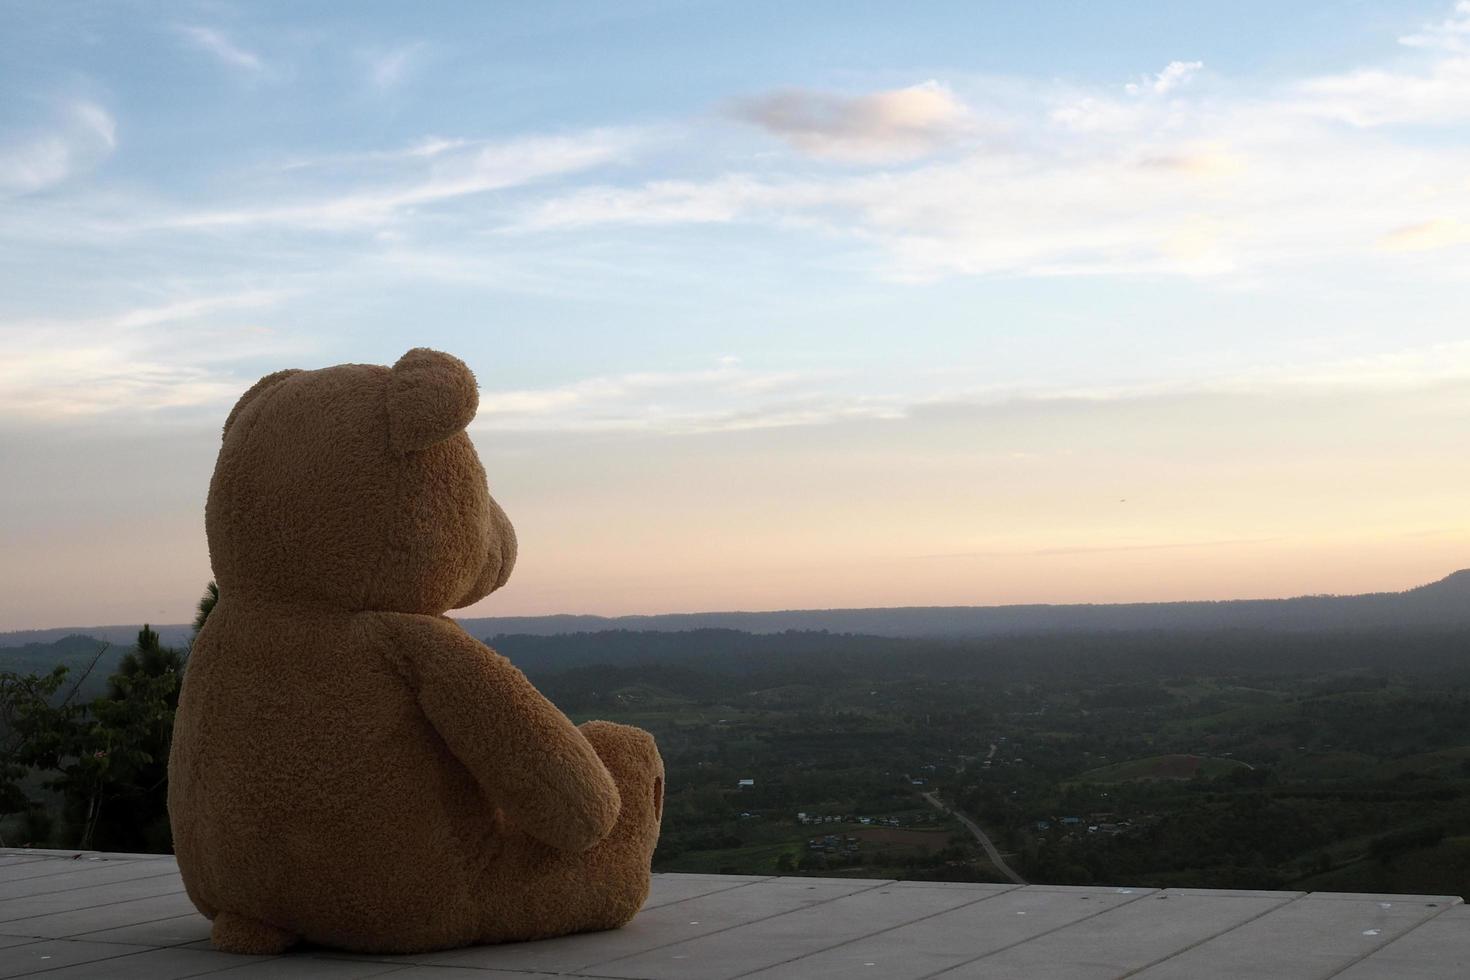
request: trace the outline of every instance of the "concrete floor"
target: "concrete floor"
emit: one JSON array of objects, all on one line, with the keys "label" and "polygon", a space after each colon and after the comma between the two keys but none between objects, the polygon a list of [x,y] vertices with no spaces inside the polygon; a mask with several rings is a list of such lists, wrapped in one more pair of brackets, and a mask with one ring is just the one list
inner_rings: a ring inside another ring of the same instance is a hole
[{"label": "concrete floor", "polygon": [[1470,912],[1458,897],[900,882],[873,880],[656,874],[651,899],[633,923],[621,930],[539,942],[401,957],[347,955],[312,949],[269,958],[236,957],[209,949],[207,924],[185,898],[172,858],[0,850],[0,976],[158,980],[219,974],[222,980],[350,980],[380,976],[400,980],[451,980],[574,977],[680,980],[743,978],[1024,978],[1034,980],[1085,978],[1336,978],[1362,980],[1470,977]]}]

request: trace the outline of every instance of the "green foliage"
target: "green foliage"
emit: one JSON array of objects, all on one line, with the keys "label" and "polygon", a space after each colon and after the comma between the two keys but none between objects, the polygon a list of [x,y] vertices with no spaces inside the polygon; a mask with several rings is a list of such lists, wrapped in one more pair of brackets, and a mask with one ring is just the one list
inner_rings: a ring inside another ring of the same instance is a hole
[{"label": "green foliage", "polygon": [[[58,699],[70,669],[61,665],[45,676],[0,673],[0,719],[6,732],[0,743],[0,815],[25,815],[28,831],[50,823],[60,845],[126,851],[169,851],[166,803],[167,758],[183,667],[181,654],[159,644],[157,633],[144,625],[135,650],[125,656],[107,683],[107,694],[82,704],[76,697],[91,667]],[[38,789],[60,799],[60,821],[46,820],[45,799]]]},{"label": "green foliage", "polygon": [[212,580],[207,583],[204,593],[198,602],[195,617],[192,624],[192,631],[191,644],[203,628],[210,614],[218,602],[219,596],[219,590],[216,581]]},{"label": "green foliage", "polygon": [[[4,733],[0,740],[0,816],[28,815],[38,807],[24,785],[37,759],[43,760],[55,754],[73,726],[68,705],[53,705],[54,697],[65,681],[68,668],[60,665],[47,675],[0,673],[0,720]],[[10,844],[0,834],[0,845]]]},{"label": "green foliage", "polygon": [[[967,641],[701,630],[684,633],[613,632],[549,637],[505,636],[495,643],[576,721],[602,716],[647,727],[657,737],[668,771],[664,827],[655,861],[657,869],[996,881],[997,874],[959,825],[931,809],[918,794],[934,789],[978,821],[1020,873],[1037,882],[1468,893],[1470,885],[1470,801],[1470,671],[1464,631],[1316,634],[1233,632],[1025,636]],[[55,670],[44,659],[0,676],[0,840],[132,850],[167,850],[166,761],[185,658],[145,625],[134,649],[117,661],[75,636],[53,652],[69,659]],[[196,634],[219,596],[212,582],[199,603]]]},{"label": "green foliage", "polygon": [[[1470,633],[1450,630],[1281,634],[1240,631],[1028,636],[999,639],[929,641],[814,634],[754,635],[710,630],[684,633],[609,633],[544,637],[501,636],[494,643],[568,711],[643,725],[657,736],[668,769],[668,802],[655,868],[665,870],[797,873],[997,881],[997,875],[970,842],[943,834],[937,847],[922,848],[849,818],[898,814],[909,829],[923,789],[936,789],[984,827],[1011,865],[1031,881],[1052,883],[1470,893],[1470,840],[1454,837],[1470,826]],[[835,823],[799,824],[796,813],[839,814]],[[862,838],[856,850],[824,843],[829,834]]]}]

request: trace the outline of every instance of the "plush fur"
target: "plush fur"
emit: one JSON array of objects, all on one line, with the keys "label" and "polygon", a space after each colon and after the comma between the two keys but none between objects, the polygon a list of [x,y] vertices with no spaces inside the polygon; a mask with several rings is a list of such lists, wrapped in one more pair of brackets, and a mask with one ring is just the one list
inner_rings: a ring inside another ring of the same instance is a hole
[{"label": "plush fur", "polygon": [[509,663],[442,614],[477,601],[505,583],[517,553],[512,525],[492,498],[466,427],[478,407],[475,380],[463,363],[442,353],[417,348],[392,367],[355,365],[271,374],[252,387],[230,413],[209,494],[205,521],[220,598],[192,649],[180,700],[169,767],[169,809],[178,861],[190,899],[213,923],[215,946],[240,953],[276,953],[301,940],[355,951],[411,952],[614,928],[630,920],[646,898],[662,803],[663,766],[652,737],[638,729],[601,721],[575,727]]}]

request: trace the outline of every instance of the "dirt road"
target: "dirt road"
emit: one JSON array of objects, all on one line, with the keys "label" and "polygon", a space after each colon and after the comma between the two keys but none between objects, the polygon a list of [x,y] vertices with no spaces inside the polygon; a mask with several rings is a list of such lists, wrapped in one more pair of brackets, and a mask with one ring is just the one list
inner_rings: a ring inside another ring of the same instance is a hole
[{"label": "dirt road", "polygon": [[921,794],[928,803],[943,812],[951,814],[963,823],[981,845],[992,864],[1013,883],[1024,886],[1028,883],[1006,863],[992,842],[979,825],[963,813],[946,807],[939,799],[936,792],[930,791]]}]

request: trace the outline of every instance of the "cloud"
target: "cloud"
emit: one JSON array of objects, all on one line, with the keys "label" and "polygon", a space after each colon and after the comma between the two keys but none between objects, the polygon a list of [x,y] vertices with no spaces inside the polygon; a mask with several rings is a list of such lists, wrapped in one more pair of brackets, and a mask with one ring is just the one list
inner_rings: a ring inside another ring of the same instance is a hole
[{"label": "cloud", "polygon": [[[806,155],[847,166],[795,168],[788,156],[712,140],[699,122],[486,140],[431,133],[402,146],[297,160],[222,188],[197,204],[137,199],[129,215],[121,195],[69,202],[41,215],[8,208],[8,237],[79,240],[207,232],[221,238],[275,230],[355,236],[374,247],[393,245],[406,270],[431,225],[437,257],[542,235],[533,245],[550,255],[559,235],[577,234],[579,247],[600,247],[626,228],[741,225],[787,234],[817,233],[844,265],[862,264],[881,280],[922,283],[953,276],[1157,276],[1244,279],[1331,267],[1451,276],[1459,225],[1470,218],[1470,149],[1451,127],[1470,117],[1470,15],[1462,3],[1453,17],[1410,36],[1393,65],[1260,84],[1216,75],[1208,87],[1193,83],[1201,63],[1179,59],[1131,84],[1082,85],[1051,80],[959,79],[854,95],[791,88],[745,100],[729,111]],[[35,152],[11,174],[53,173],[46,152]],[[979,120],[1005,120],[1005,145],[984,138]],[[1388,121],[1429,128],[1410,132]]]},{"label": "cloud", "polygon": [[555,387],[482,393],[475,429],[495,431],[579,431],[683,434],[827,424],[843,420],[901,417],[899,406],[887,399],[822,390],[823,374],[792,372],[756,372],[741,367],[737,358],[722,357],[715,368],[676,372],[641,372],[594,377]]},{"label": "cloud", "polygon": [[[603,129],[562,136],[525,137],[499,142],[428,139],[398,153],[374,154],[374,162],[405,163],[419,169],[411,178],[343,193],[337,190],[345,181],[326,165],[322,193],[289,203],[253,203],[215,210],[185,211],[150,221],[143,227],[201,230],[258,226],[281,226],[312,230],[332,230],[379,227],[409,212],[461,198],[524,185],[609,164],[622,158],[638,143],[638,134],[633,130]],[[361,156],[320,162],[339,166],[365,160]],[[311,166],[298,160],[293,169]]]},{"label": "cloud", "polygon": [[375,87],[381,90],[388,90],[396,87],[404,80],[425,47],[424,42],[414,42],[383,52],[369,56],[369,75]]},{"label": "cloud", "polygon": [[94,168],[109,156],[117,145],[116,123],[107,111],[93,102],[78,100],[66,104],[58,118],[45,129],[13,140],[0,141],[0,194],[25,194],[56,186],[81,171]]},{"label": "cloud", "polygon": [[515,227],[524,230],[534,231],[608,224],[645,225],[728,222],[754,216],[753,209],[779,203],[783,195],[780,187],[754,177],[737,175],[709,181],[655,181],[637,188],[594,187],[576,191],[533,204],[524,210]]},{"label": "cloud", "polygon": [[1451,218],[1440,218],[1396,228],[1382,236],[1378,243],[1380,250],[1391,252],[1409,252],[1429,250],[1470,244],[1470,224]]},{"label": "cloud", "polygon": [[296,355],[303,351],[301,344],[241,315],[273,307],[286,295],[277,291],[257,290],[207,296],[194,296],[110,315],[69,320],[0,321],[6,340],[6,357],[0,361],[0,417],[34,423],[125,417],[206,406],[226,406],[256,378],[233,368],[260,358]]},{"label": "cloud", "polygon": [[1470,51],[1470,0],[1458,0],[1454,8],[1453,15],[1438,24],[1425,26],[1419,33],[1399,38],[1401,44],[1412,47],[1438,49],[1456,52]]},{"label": "cloud", "polygon": [[949,559],[1051,557],[1078,555],[1189,549],[1227,548],[1281,542],[1282,537],[1254,537],[1208,540],[1156,542],[1152,543],[1125,543],[1091,546],[1078,545],[1041,548],[981,551],[947,552],[911,556],[916,560]]},{"label": "cloud", "polygon": [[1399,38],[1400,43],[1433,58],[1416,71],[1394,71],[1373,67],[1304,80],[1297,88],[1300,111],[1364,127],[1401,124],[1440,124],[1470,121],[1470,0],[1461,0],[1455,5],[1454,15],[1438,24],[1425,26],[1419,33]]},{"label": "cloud", "polygon": [[1309,80],[1301,84],[1299,108],[1303,113],[1345,122],[1360,127],[1412,124],[1442,124],[1470,121],[1470,56],[1448,59],[1421,73],[1392,72],[1378,69],[1367,69]]},{"label": "cloud", "polygon": [[180,25],[176,29],[180,36],[192,47],[209,54],[230,67],[252,73],[263,73],[267,66],[257,54],[238,46],[220,31],[208,27],[188,25]]},{"label": "cloud", "polygon": [[1159,106],[1120,131],[1074,133],[1067,124],[1041,125],[1031,134],[1030,149],[1003,155],[984,153],[919,166],[899,173],[864,173],[822,177],[742,173],[702,180],[659,180],[632,187],[588,186],[523,205],[516,227],[529,231],[571,230],[602,226],[755,223],[783,229],[809,227],[864,248],[881,278],[918,282],[949,276],[1166,275],[1200,277],[1283,270],[1377,256],[1386,233],[1422,222],[1425,210],[1470,213],[1470,150],[1447,146],[1430,153],[1412,143],[1373,138],[1276,117],[1254,106],[1223,106],[1180,123],[1169,120],[1173,110]]},{"label": "cloud", "polygon": [[[819,231],[828,241],[844,241],[883,279],[921,283],[951,276],[1132,276],[1243,277],[1388,260],[1385,252],[1419,249],[1423,257],[1412,269],[1453,275],[1449,250],[1470,207],[1470,147],[1447,128],[1432,140],[1382,124],[1392,122],[1447,127],[1470,119],[1470,56],[1461,48],[1470,20],[1462,16],[1428,30],[1437,43],[1417,44],[1393,72],[1376,67],[1259,85],[1217,77],[1206,92],[1188,84],[1202,64],[1179,59],[1133,86],[1077,86],[1048,81],[1002,85],[987,81],[961,96],[937,83],[898,91],[933,100],[928,114],[881,110],[867,97],[834,97],[791,92],[743,103],[741,115],[806,152],[874,164],[837,172],[799,173],[745,159],[743,170],[701,178],[667,175],[635,185],[588,186],[523,203],[514,227],[525,231],[572,230],[625,225],[738,224]],[[936,134],[964,133],[968,116],[1006,119],[1005,147],[980,145],[970,134],[944,144]],[[900,152],[919,155],[940,144],[948,151],[899,170],[882,166]],[[1005,105],[985,99],[1000,91]],[[1423,229],[1427,214],[1442,220]]]},{"label": "cloud", "polygon": [[930,382],[906,393],[883,387],[867,376],[834,372],[753,371],[736,358],[721,357],[715,367],[673,372],[634,372],[590,377],[552,387],[482,391],[474,430],[512,432],[588,432],[678,435],[826,425],[859,420],[896,420],[927,412],[1094,403],[1141,402],[1219,396],[1257,399],[1375,392],[1420,391],[1447,384],[1470,385],[1470,341],[1391,351],[1376,355],[1186,378],[1087,385],[944,386]]},{"label": "cloud", "polygon": [[1197,61],[1185,62],[1176,60],[1169,63],[1162,71],[1140,83],[1128,83],[1124,89],[1130,94],[1138,95],[1147,92],[1163,95],[1185,84],[1200,70],[1204,67],[1203,62]]},{"label": "cloud", "polygon": [[865,162],[900,161],[924,156],[943,147],[964,131],[968,118],[967,109],[948,87],[932,80],[914,86],[856,96],[789,88],[739,102],[731,110],[735,117],[762,129],[808,155],[842,161]]}]

